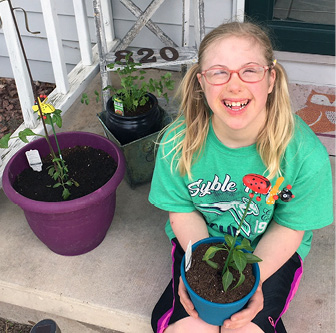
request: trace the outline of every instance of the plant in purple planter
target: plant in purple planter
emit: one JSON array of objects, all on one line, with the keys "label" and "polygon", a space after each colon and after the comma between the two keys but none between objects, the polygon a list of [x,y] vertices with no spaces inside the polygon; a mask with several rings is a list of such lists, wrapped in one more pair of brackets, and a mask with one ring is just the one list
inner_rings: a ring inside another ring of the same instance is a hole
[{"label": "plant in purple planter", "polygon": [[[23,142],[28,143],[27,137],[32,136],[37,136],[44,137],[47,141],[52,159],[53,165],[49,167],[48,173],[56,183],[52,187],[56,188],[60,186],[63,188],[62,195],[64,200],[68,199],[71,193],[69,189],[72,185],[79,186],[78,182],[71,178],[69,178],[68,172],[68,168],[65,161],[62,156],[56,133],[54,124],[61,128],[62,124],[61,110],[54,108],[52,104],[47,104],[47,95],[40,95],[36,100],[36,104],[32,107],[35,112],[38,112],[38,117],[43,123],[45,134],[43,135],[34,133],[30,128],[26,128],[18,133],[18,136],[12,136],[10,132],[0,139],[0,148],[8,148],[9,139],[20,138]],[[50,142],[47,130],[46,125],[51,125],[57,148],[57,154],[54,150]],[[37,163],[41,163],[38,155],[37,157]]]},{"label": "plant in purple planter", "polygon": [[[61,110],[56,109],[53,105],[47,103],[47,95],[37,96],[35,87],[12,6],[10,0],[8,0],[25,61],[29,74],[34,97],[36,102],[33,108],[42,124],[44,131],[44,135],[34,133],[31,129],[27,128],[18,133],[18,138],[27,144],[13,155],[6,165],[2,176],[2,188],[8,198],[22,209],[29,225],[36,236],[50,249],[54,252],[61,255],[79,255],[90,251],[95,248],[103,241],[112,222],[116,204],[116,190],[125,175],[125,159],[123,153],[114,143],[100,135],[84,132],[65,132],[56,134],[55,125],[60,128],[62,124]],[[46,158],[45,164],[52,164],[47,171],[56,184],[50,185],[47,173],[45,181],[40,155]],[[14,184],[28,171],[28,183],[18,189]],[[7,148],[10,139],[14,137],[7,133],[0,141],[0,148]],[[28,152],[38,152],[36,160],[28,162],[26,157]],[[29,136],[40,136],[44,138],[28,142]],[[53,135],[48,135],[47,125],[51,126]],[[77,178],[81,177],[81,186],[71,177]],[[38,192],[36,184],[43,188],[42,195]],[[72,186],[72,196],[69,201],[70,192],[69,187]],[[93,155],[88,158],[89,152],[95,151]],[[69,166],[69,170],[63,157],[67,159]],[[107,169],[103,172],[99,172],[103,166]],[[35,170],[43,172],[37,172],[35,179]],[[50,198],[44,198],[50,194]],[[89,168],[93,165],[94,169]],[[30,172],[34,173],[32,177]]]},{"label": "plant in purple planter", "polygon": [[[53,187],[55,188],[61,186],[63,187],[62,196],[65,201],[70,195],[69,187],[73,185],[79,186],[75,180],[69,178],[67,166],[61,154],[54,126],[55,123],[60,128],[62,125],[61,110],[55,109],[53,105],[47,103],[47,96],[43,95],[37,96],[36,91],[29,64],[14,13],[15,9],[9,0],[9,5],[22,51],[26,66],[27,67],[35,100],[35,105],[32,107],[35,112],[38,112],[38,119],[40,119],[42,123],[45,135],[36,134],[31,129],[26,128],[18,133],[18,136],[23,142],[28,143],[27,137],[32,136],[41,136],[45,138],[48,144],[53,164],[49,169],[49,174],[56,182]],[[58,152],[56,153],[53,148],[50,141],[46,125],[51,125]],[[11,138],[17,138],[12,136],[10,132],[0,139],[0,148],[8,148],[8,143]],[[35,154],[33,158],[38,160],[38,164],[40,164],[40,157]]]}]

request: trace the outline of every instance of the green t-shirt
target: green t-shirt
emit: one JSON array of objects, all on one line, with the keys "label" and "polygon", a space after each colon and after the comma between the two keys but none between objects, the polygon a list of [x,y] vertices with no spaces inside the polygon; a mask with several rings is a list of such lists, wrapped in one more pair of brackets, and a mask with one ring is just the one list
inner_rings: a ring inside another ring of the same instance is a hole
[{"label": "green t-shirt", "polygon": [[[160,209],[173,212],[191,212],[197,210],[204,216],[210,236],[222,236],[226,234],[235,235],[239,223],[242,217],[249,198],[249,189],[242,183],[243,176],[251,173],[263,175],[266,169],[256,149],[256,145],[236,149],[232,149],[225,146],[217,139],[210,121],[210,127],[204,148],[191,169],[192,176],[190,180],[187,175],[182,177],[177,170],[171,168],[171,160],[174,153],[172,143],[159,146],[149,197],[149,201]],[[284,181],[280,187],[280,190],[288,184],[292,185],[292,191],[295,196],[290,202],[284,202],[278,199],[274,205],[266,204],[266,195],[261,195],[262,201],[252,201],[242,227],[240,235],[249,239],[254,249],[270,222],[274,220],[279,224],[295,230],[305,230],[304,238],[297,252],[304,260],[310,249],[313,229],[321,228],[333,222],[333,197],[331,169],[329,158],[326,150],[314,133],[299,117],[295,116],[296,122],[295,133],[286,150],[282,163]],[[175,237],[168,220],[166,226],[166,233],[170,239]],[[272,186],[276,183],[276,178],[271,180]]]}]

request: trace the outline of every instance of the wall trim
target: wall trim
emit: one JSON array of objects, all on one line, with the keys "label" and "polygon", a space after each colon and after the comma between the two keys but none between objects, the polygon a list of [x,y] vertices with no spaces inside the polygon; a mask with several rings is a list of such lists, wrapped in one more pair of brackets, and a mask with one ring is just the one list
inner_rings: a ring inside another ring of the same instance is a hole
[{"label": "wall trim", "polygon": [[284,67],[287,73],[288,77],[290,83],[294,83],[306,85],[323,86],[327,86],[336,88],[335,56],[321,55],[279,51],[275,51],[275,57]]},{"label": "wall trim", "polygon": [[322,55],[314,54],[300,53],[292,52],[278,51],[274,51],[275,55],[278,60],[287,61],[297,62],[302,63],[309,63],[320,64],[335,65],[335,56]]}]

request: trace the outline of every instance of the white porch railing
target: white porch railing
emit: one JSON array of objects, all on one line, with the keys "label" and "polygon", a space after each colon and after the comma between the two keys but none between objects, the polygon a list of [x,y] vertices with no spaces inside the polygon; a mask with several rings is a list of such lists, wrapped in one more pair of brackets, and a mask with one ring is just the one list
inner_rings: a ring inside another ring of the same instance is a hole
[{"label": "white porch railing", "polygon": [[[75,11],[75,16],[79,43],[80,48],[81,60],[71,72],[67,75],[59,28],[57,12],[55,8],[55,2],[58,0],[40,0],[50,53],[56,86],[55,90],[48,96],[49,100],[55,108],[60,109],[65,113],[77,98],[81,95],[84,90],[99,71],[99,60],[97,46],[91,47],[87,13],[85,5],[85,0],[72,0]],[[32,109],[34,102],[34,98],[29,75],[21,49],[10,7],[10,3],[6,0],[0,0],[0,15],[7,48],[17,88],[21,106],[24,122],[15,132],[14,136],[20,131],[27,127],[33,129],[35,133],[39,134],[43,133],[43,126],[37,119]],[[104,28],[106,32],[106,38],[109,49],[113,48],[115,44],[111,4],[110,0],[101,0]],[[15,153],[19,149],[24,146],[24,143],[18,139],[12,139],[8,149],[0,149],[0,189],[1,187],[3,170],[8,161]]]}]

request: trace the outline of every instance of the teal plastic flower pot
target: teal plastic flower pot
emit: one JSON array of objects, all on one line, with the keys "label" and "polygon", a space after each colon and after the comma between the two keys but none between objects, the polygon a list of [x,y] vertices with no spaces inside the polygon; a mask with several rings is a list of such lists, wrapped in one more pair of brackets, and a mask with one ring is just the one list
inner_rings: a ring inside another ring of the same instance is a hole
[{"label": "teal plastic flower pot", "polygon": [[[111,224],[114,215],[116,202],[116,190],[123,178],[125,171],[125,160],[122,152],[118,146],[106,138],[97,134],[82,132],[66,132],[57,134],[60,149],[77,146],[88,146],[105,151],[117,162],[117,168],[111,179],[96,191],[77,199],[60,202],[42,202],[30,199],[16,192],[12,185],[17,177],[24,169],[29,167],[26,157],[25,152],[31,149],[38,149],[41,156],[49,155],[49,148],[45,139],[43,138],[30,142],[18,151],[10,160],[4,170],[2,182],[4,192],[9,199],[23,210],[28,223],[34,233],[49,249],[58,254],[72,256],[86,253],[97,247],[104,239]],[[51,143],[56,150],[54,137],[50,135]]]},{"label": "teal plastic flower pot", "polygon": [[[185,255],[182,260],[181,267],[181,276],[189,295],[192,302],[201,319],[210,324],[218,326],[222,326],[224,321],[229,318],[235,313],[242,309],[255,292],[259,284],[260,277],[260,273],[258,264],[256,263],[253,264],[253,273],[255,277],[255,283],[251,291],[244,297],[236,302],[223,304],[211,302],[201,297],[192,290],[186,279],[185,272]],[[220,237],[211,237],[199,241],[192,246],[192,252],[201,244],[206,243],[221,243],[225,242],[224,238]]]}]

